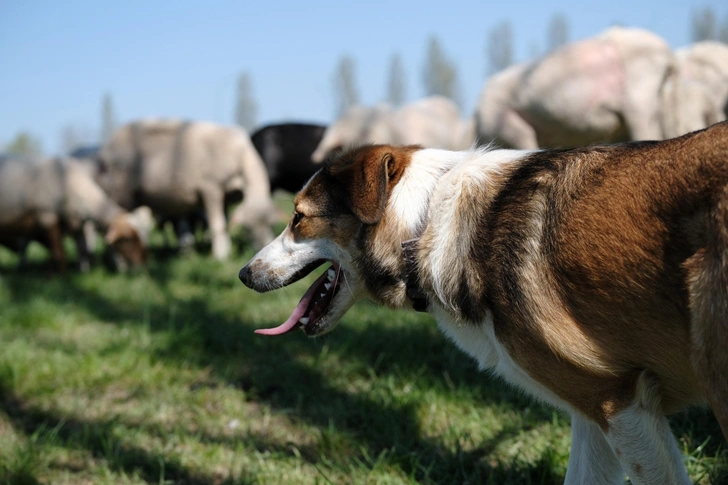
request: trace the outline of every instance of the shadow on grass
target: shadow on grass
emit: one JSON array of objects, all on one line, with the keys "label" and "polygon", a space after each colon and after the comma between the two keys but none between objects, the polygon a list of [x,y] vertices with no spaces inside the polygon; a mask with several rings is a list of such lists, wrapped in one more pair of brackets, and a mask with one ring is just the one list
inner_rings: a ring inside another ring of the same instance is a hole
[{"label": "shadow on grass", "polygon": [[[38,293],[60,303],[72,301],[102,321],[114,323],[143,322],[154,332],[170,332],[166,347],[157,350],[158,358],[211,369],[215,378],[245,391],[247,399],[266,404],[322,431],[317,444],[301,450],[302,459],[317,464],[330,446],[351,446],[350,450],[334,450],[336,456],[347,456],[365,462],[384,453],[408,475],[421,482],[436,483],[457,483],[471,481],[498,483],[560,483],[564,478],[555,473],[548,456],[533,464],[511,468],[485,463],[484,459],[504,440],[551,420],[553,412],[477,370],[471,360],[449,344],[428,319],[416,319],[411,327],[391,327],[378,321],[363,329],[344,324],[331,335],[313,342],[297,334],[281,339],[268,339],[252,335],[253,323],[240,320],[213,308],[207,294],[180,301],[167,292],[164,304],[123,305],[108,300],[98,291],[80,286],[75,278],[49,288],[37,278],[18,275],[9,286],[14,302],[21,305]],[[504,429],[488,440],[467,451],[446,449],[441,442],[425,438],[416,410],[412,404],[386,402],[367,393],[347,392],[332,386],[316,363],[316,354],[329,347],[356,372],[373,373],[377,379],[421,380],[432,386],[475,389],[483,405],[494,404],[527,412],[523,423],[516,428]],[[151,483],[159,480],[161,469],[160,457],[138,448],[129,448],[120,442],[108,443],[101,441],[112,422],[68,422],[61,428],[60,435],[67,446],[81,445],[94,454],[108,458],[103,450],[119,449],[124,451],[112,457],[111,466],[128,473],[138,473]],[[10,389],[1,389],[1,405],[19,428],[30,434],[42,424],[52,427],[64,420],[63,416],[23,406]],[[676,434],[691,436],[695,419],[703,420],[698,430],[716,429],[704,452],[715,452],[726,444],[712,415],[696,409],[673,421]],[[287,448],[258,436],[231,439],[223,436],[203,435],[202,440],[232,445],[246,438],[257,450],[291,454]],[[165,477],[186,483],[213,483],[211,477],[198,477],[177,462],[164,463]],[[153,265],[148,272],[164,291],[174,274],[167,265]],[[332,426],[353,437],[354,446],[343,441],[326,444],[325,435]],[[74,439],[75,429],[94,427],[92,438],[85,441]],[[172,301],[176,307],[176,317],[170,328],[169,305]],[[221,284],[207,281],[204,274],[192,275],[201,284]],[[279,321],[255,321],[255,327],[277,325]],[[300,355],[308,355],[315,365],[301,364]],[[699,447],[699,443],[690,443],[690,450]],[[334,462],[334,466],[347,467],[345,463]]]},{"label": "shadow on grass", "polygon": [[[284,339],[266,339],[252,334],[253,325],[214,310],[205,297],[194,297],[184,301],[174,301],[177,308],[176,332],[170,332],[168,307],[164,304],[143,308],[110,302],[97,291],[79,286],[73,277],[62,283],[52,283],[50,289],[33,277],[16,279],[11,286],[14,301],[21,305],[40,292],[60,303],[71,301],[89,311],[94,317],[107,322],[141,322],[143,312],[151,330],[169,332],[168,344],[156,352],[160,359],[194,364],[211,369],[217,379],[244,390],[247,398],[270,406],[320,429],[322,438],[332,426],[353,438],[336,443],[352,447],[344,453],[340,450],[327,450],[326,439],[320,439],[319,444],[301,451],[303,458],[315,464],[326,452],[363,461],[385,453],[409,475],[436,482],[497,476],[500,471],[483,464],[483,459],[502,440],[516,435],[523,427],[502,430],[496,438],[467,451],[448,451],[441,443],[424,438],[415,407],[410,404],[385,402],[366,393],[345,392],[332,386],[317,366],[302,364],[296,356],[319,353],[322,345],[331,346],[332,351],[353,364],[354,372],[376,371],[377,378],[420,379],[424,376],[437,386],[437,378],[430,379],[429,373],[439,378],[439,386],[477,386],[485,402],[495,402],[511,407],[519,407],[527,402],[518,394],[505,389],[501,384],[476,371],[473,364],[443,339],[432,325],[423,324],[406,330],[377,325],[377,334],[366,334],[345,325],[329,337],[313,342],[296,334]],[[551,410],[528,403],[535,410],[527,425],[535,426],[552,418]],[[171,275],[163,265],[150,269],[150,275],[163,286]],[[37,424],[47,419],[58,421],[62,416],[41,416],[36,413],[21,421]],[[517,470],[524,476],[548,475],[550,467]],[[150,458],[146,466],[152,479],[157,471],[156,459]],[[257,449],[277,451],[274,444],[261,441],[254,445]],[[273,326],[278,321],[255,322],[255,326]],[[91,451],[96,453],[99,443],[90,442]],[[444,383],[442,372],[448,372],[449,385]],[[226,438],[207,436],[213,443]],[[24,426],[29,432],[34,426]]]},{"label": "shadow on grass", "polygon": [[[256,483],[242,478],[222,480],[218,477],[206,476],[191,471],[176,459],[172,459],[126,443],[114,436],[114,428],[119,424],[116,420],[98,421],[72,420],[58,414],[27,405],[2,383],[0,383],[0,407],[13,424],[14,428],[29,436],[36,435],[39,429],[48,430],[45,436],[41,436],[38,445],[42,444],[44,440],[51,444],[73,449],[83,449],[89,451],[95,458],[106,460],[111,471],[120,472],[132,476],[137,475],[149,484],[170,483],[193,485],[246,485]],[[37,477],[33,476],[30,470],[19,474],[9,469],[5,476],[0,475],[3,484],[14,485],[40,483]]]}]

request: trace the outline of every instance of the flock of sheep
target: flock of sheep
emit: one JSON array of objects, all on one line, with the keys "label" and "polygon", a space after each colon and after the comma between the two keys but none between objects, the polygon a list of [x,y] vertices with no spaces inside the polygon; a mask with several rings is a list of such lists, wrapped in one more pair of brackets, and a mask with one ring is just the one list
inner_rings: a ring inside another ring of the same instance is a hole
[{"label": "flock of sheep", "polygon": [[[141,120],[119,127],[101,148],[74,157],[37,160],[0,157],[0,243],[23,254],[28,240],[44,242],[58,266],[66,267],[61,237],[69,234],[75,239],[82,265],[87,268],[95,229],[103,231],[105,241],[121,265],[139,265],[145,260],[147,235],[158,220],[172,220],[182,241],[189,232],[189,221],[202,218],[210,229],[213,257],[225,260],[231,251],[230,230],[241,225],[248,228],[257,247],[272,239],[271,226],[279,218],[270,191],[281,188],[292,192],[300,188],[332,151],[351,144],[374,143],[412,144],[458,150],[489,143],[511,148],[570,147],[602,142],[669,138],[720,122],[728,117],[728,46],[717,42],[701,42],[675,52],[659,37],[645,30],[614,27],[594,37],[566,45],[541,58],[507,68],[487,79],[473,116],[464,120],[454,102],[439,95],[425,98],[396,109],[385,104],[354,107],[329,127],[293,123],[267,126],[250,136],[241,128],[175,120]],[[229,205],[241,200],[240,204],[227,217]]]}]

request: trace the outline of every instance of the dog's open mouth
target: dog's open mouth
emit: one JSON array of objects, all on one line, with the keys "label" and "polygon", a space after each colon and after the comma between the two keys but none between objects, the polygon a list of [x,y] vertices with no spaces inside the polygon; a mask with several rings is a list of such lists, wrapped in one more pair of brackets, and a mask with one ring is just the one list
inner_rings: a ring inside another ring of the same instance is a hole
[{"label": "dog's open mouth", "polygon": [[287,333],[299,327],[313,324],[324,316],[328,307],[340,285],[341,269],[339,263],[333,262],[331,266],[316,280],[303,296],[289,318],[282,324],[275,328],[254,330],[256,334],[277,336]]}]

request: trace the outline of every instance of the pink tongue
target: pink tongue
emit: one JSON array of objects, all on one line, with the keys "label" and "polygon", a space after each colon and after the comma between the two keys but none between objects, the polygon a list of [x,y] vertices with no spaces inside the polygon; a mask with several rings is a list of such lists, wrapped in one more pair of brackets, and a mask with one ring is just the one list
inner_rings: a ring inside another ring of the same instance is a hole
[{"label": "pink tongue", "polygon": [[306,292],[301,299],[291,315],[285,322],[277,327],[268,329],[259,329],[255,330],[255,334],[274,336],[285,334],[302,325],[299,320],[305,313],[315,293],[323,281],[327,279],[328,270],[326,270],[321,277],[318,278]]}]

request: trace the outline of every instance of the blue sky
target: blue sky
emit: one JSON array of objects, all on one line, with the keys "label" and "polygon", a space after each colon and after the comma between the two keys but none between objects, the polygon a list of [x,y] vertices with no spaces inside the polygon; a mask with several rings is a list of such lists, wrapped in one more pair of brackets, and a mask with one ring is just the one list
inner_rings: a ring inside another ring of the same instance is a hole
[{"label": "blue sky", "polygon": [[356,78],[362,102],[369,104],[383,100],[390,57],[397,51],[404,60],[409,100],[423,96],[421,77],[428,38],[435,34],[458,69],[466,113],[471,112],[486,75],[486,41],[489,30],[506,19],[513,25],[516,61],[527,60],[534,46],[544,47],[548,22],[556,12],[565,14],[569,22],[571,41],[593,35],[616,23],[649,29],[666,39],[674,48],[689,44],[691,12],[704,7],[712,7],[721,22],[728,20],[728,3],[724,0],[612,0],[599,3],[573,0],[437,1],[279,1],[275,0],[241,1],[76,1],[0,0],[0,147],[24,129],[39,137],[47,154],[60,150],[62,129],[67,126],[95,135],[99,130],[101,98],[110,92],[119,123],[146,116],[168,116],[233,123],[236,79],[242,70],[251,73],[260,124],[293,120],[329,123],[333,117],[332,75],[339,58],[346,53],[356,60]]}]

